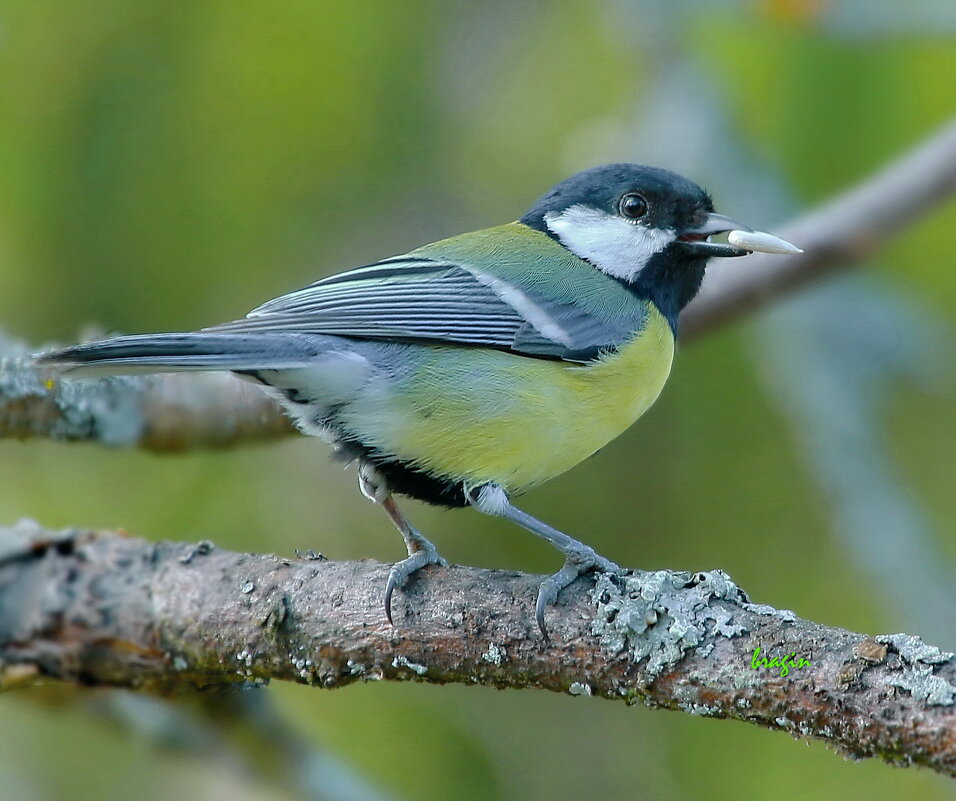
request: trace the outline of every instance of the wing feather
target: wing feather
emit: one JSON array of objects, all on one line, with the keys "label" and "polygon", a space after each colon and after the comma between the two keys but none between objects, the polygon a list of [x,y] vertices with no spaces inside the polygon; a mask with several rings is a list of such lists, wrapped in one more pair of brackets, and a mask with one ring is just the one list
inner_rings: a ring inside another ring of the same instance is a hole
[{"label": "wing feather", "polygon": [[302,332],[384,340],[457,343],[509,350],[524,355],[581,362],[590,360],[634,331],[633,321],[621,332],[574,304],[549,301],[469,266],[414,257],[398,257],[336,275],[270,301],[251,311],[246,318],[203,330],[221,332]]}]

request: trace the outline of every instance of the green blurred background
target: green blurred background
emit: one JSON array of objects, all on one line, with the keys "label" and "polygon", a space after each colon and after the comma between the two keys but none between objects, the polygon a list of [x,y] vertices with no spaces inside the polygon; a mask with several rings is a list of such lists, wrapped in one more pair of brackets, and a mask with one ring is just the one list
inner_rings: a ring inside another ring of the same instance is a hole
[{"label": "green blurred background", "polygon": [[[126,332],[188,329],[237,317],[267,297],[452,233],[515,219],[542,190],[575,170],[610,160],[655,161],[709,184],[720,210],[763,228],[867,175],[956,112],[956,15],[951,4],[780,0],[744,3],[322,1],[0,0],[0,326],[34,343],[73,341],[88,325]],[[663,398],[640,423],[592,460],[527,497],[523,505],[624,565],[726,570],[756,599],[826,623],[874,633],[905,628],[956,648],[951,608],[906,603],[914,590],[956,575],[956,514],[951,326],[956,320],[952,204],[918,223],[867,266],[866,279],[848,279],[683,348]],[[780,794],[816,798],[954,798],[952,787],[929,773],[847,761],[824,748],[748,726],[536,692],[372,683],[332,692],[283,684],[268,691],[297,727],[397,799],[751,798]],[[335,559],[402,556],[400,540],[318,442],[296,439],[266,446],[172,457],[39,442],[0,442],[0,520],[30,516],[49,526],[121,527],[146,538],[209,539],[226,548],[283,553],[310,546]],[[167,753],[78,707],[48,707],[25,693],[0,697],[0,799],[258,799],[291,797],[220,763]],[[446,512],[407,503],[411,516],[453,562],[551,573],[556,554],[507,524],[466,512]],[[860,516],[883,481],[918,534],[911,586],[887,600],[879,558],[883,534]],[[835,382],[845,404],[813,403],[823,363],[834,376],[867,364],[867,379]],[[859,467],[828,450],[850,422],[862,426]],[[869,470],[877,459],[877,483],[840,484],[839,477]],[[863,308],[880,337],[853,325]],[[922,582],[921,558],[937,571]]]}]

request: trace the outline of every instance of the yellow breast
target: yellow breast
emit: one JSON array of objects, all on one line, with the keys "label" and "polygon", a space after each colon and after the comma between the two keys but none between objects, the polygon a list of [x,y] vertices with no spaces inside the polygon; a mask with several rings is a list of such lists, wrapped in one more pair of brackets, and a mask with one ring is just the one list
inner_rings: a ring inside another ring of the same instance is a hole
[{"label": "yellow breast", "polygon": [[368,444],[431,473],[477,485],[492,481],[513,492],[520,492],[563,473],[618,436],[649,408],[659,395],[670,372],[675,342],[666,319],[652,306],[645,327],[624,346],[586,366],[528,358],[500,351],[441,347],[431,348],[409,380],[396,392],[383,400],[378,415],[363,415]]}]

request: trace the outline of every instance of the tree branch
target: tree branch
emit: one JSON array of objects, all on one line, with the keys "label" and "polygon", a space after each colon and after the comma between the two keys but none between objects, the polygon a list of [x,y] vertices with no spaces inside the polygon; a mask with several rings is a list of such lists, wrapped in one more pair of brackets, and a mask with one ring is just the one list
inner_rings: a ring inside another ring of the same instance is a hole
[{"label": "tree branch", "polygon": [[[207,544],[151,543],[111,533],[45,531],[30,522],[0,531],[0,687],[11,688],[49,677],[87,684],[168,690],[181,687],[281,679],[331,688],[362,680],[398,680],[538,688],[577,695],[591,695],[719,718],[731,718],[827,741],[844,754],[926,766],[956,777],[956,659],[908,634],[871,637],[802,620],[790,612],[750,603],[742,591],[721,571],[694,574],[663,571],[635,574],[623,580],[623,592],[605,576],[576,582],[549,613],[550,643],[540,637],[533,622],[537,576],[462,567],[427,569],[395,600],[396,628],[385,622],[381,598],[388,566],[368,561],[354,563],[231,553]],[[788,670],[751,666],[757,647],[761,658],[807,659],[811,665]]]},{"label": "tree branch", "polygon": [[[25,354],[0,359],[0,437],[23,439],[41,437],[63,441],[92,441],[111,446],[139,447],[158,452],[176,452],[200,448],[220,448],[257,440],[270,440],[296,431],[278,405],[257,387],[228,373],[207,373],[112,377],[89,381],[61,380],[54,370],[37,368]],[[22,346],[0,340],[0,355],[26,350]]]},{"label": "tree branch", "polygon": [[682,337],[695,337],[762,305],[782,294],[832,272],[848,269],[932,209],[951,198],[956,192],[956,122],[955,118],[926,140],[859,184],[793,221],[775,228],[774,232],[800,246],[805,253],[784,258],[758,253],[736,260],[732,267],[710,270],[700,293],[681,316]]},{"label": "tree branch", "polygon": [[[107,378],[96,381],[60,381],[52,371],[38,371],[25,356],[24,347],[16,358],[14,345],[0,343],[0,352],[12,355],[0,361],[0,437],[44,437],[62,440],[90,440],[110,445],[137,446],[156,451],[179,451],[193,448],[224,447],[250,440],[281,437],[294,431],[276,404],[257,389],[228,374],[202,374]],[[701,293],[681,317],[682,338],[695,337],[823,274],[850,268],[856,260],[953,195],[956,190],[956,122],[952,122],[874,176],[799,219],[780,227],[777,232],[804,248],[805,254],[784,258],[755,254],[710,272]]]}]

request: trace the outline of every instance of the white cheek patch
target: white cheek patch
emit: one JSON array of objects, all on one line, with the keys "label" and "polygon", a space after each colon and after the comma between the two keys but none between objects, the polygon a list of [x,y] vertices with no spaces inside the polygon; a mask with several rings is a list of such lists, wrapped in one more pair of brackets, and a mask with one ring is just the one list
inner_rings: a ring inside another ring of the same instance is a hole
[{"label": "white cheek patch", "polygon": [[549,212],[544,218],[546,225],[569,250],[598,267],[601,271],[613,276],[627,280],[634,279],[653,256],[663,250],[676,239],[676,233],[669,229],[654,229],[581,205],[574,205],[560,213]]}]

